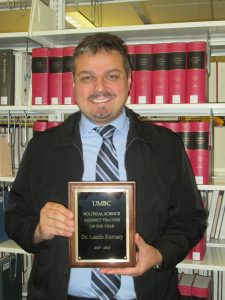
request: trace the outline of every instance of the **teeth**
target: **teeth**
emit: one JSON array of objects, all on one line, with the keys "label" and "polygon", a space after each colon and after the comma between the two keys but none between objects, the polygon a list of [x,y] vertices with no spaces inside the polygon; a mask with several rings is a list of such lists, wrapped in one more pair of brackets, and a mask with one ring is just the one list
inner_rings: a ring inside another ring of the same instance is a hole
[{"label": "teeth", "polygon": [[102,103],[107,101],[110,99],[94,99],[91,101],[98,103]]}]

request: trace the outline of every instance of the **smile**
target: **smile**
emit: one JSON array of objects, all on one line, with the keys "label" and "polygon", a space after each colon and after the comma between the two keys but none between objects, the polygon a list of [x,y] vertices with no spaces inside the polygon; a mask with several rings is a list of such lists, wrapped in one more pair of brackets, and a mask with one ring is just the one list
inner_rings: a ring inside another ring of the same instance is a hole
[{"label": "smile", "polygon": [[99,99],[91,99],[92,102],[97,103],[103,103],[107,102],[111,100],[111,98],[103,98],[101,99],[97,98]]}]

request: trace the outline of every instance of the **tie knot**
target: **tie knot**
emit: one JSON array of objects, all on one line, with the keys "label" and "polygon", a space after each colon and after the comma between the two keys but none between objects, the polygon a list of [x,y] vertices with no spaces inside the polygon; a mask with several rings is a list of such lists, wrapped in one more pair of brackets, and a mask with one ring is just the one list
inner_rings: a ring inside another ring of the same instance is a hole
[{"label": "tie knot", "polygon": [[97,127],[93,129],[103,138],[109,139],[112,138],[113,135],[116,129],[113,125],[106,125],[108,126]]}]

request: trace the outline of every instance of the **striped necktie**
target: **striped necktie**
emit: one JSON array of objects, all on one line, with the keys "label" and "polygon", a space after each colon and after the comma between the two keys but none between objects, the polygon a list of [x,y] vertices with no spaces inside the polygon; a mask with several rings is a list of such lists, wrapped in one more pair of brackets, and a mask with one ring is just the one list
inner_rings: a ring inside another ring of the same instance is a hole
[{"label": "striped necktie", "polygon": [[[113,144],[113,135],[115,131],[115,127],[111,125],[108,125],[104,127],[98,127],[94,129],[102,138],[102,144],[98,154],[96,166],[96,181],[118,181],[119,179],[118,161],[117,158],[116,150]],[[103,274],[99,273],[97,269],[92,269],[91,282],[92,289],[96,295],[100,300],[109,300],[113,299],[116,294],[117,294],[120,287],[121,281],[121,276],[112,274]]]}]

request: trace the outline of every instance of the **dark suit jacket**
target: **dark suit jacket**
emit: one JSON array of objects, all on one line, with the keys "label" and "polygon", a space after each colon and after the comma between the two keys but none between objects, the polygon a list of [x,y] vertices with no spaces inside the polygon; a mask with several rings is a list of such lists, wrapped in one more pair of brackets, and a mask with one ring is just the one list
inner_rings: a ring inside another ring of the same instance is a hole
[{"label": "dark suit jacket", "polygon": [[[172,132],[161,127],[141,122],[132,111],[126,109],[130,122],[125,160],[128,181],[136,181],[136,200],[137,231],[143,237],[146,242],[154,246],[162,253],[164,260],[163,270],[159,272],[151,269],[142,275],[134,278],[137,299],[143,300],[178,299],[176,265],[185,258],[188,252],[201,238],[206,228],[206,215],[201,204],[194,177],[180,138]],[[10,193],[9,204],[6,214],[6,226],[9,236],[13,239],[24,249],[35,254],[33,265],[28,287],[28,300],[65,300],[67,292],[70,271],[68,255],[68,239],[63,237],[56,237],[51,240],[35,245],[33,241],[34,232],[39,220],[40,210],[47,201],[58,202],[68,206],[68,181],[81,181],[83,172],[82,149],[79,127],[80,111],[69,117],[61,126],[50,129],[40,134],[31,140],[24,155],[16,178]]]}]

